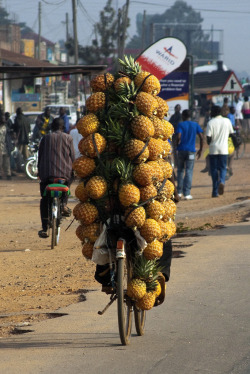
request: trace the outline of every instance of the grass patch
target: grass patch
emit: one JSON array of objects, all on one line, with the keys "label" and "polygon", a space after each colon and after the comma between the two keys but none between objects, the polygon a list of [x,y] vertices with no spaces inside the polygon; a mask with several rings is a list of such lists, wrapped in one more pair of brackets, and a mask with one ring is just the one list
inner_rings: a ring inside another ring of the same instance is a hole
[{"label": "grass patch", "polygon": [[177,225],[176,233],[180,233],[194,231],[201,231],[212,228],[212,225],[210,223],[206,223],[203,225],[198,227],[192,228],[186,226],[184,222],[178,222]]}]

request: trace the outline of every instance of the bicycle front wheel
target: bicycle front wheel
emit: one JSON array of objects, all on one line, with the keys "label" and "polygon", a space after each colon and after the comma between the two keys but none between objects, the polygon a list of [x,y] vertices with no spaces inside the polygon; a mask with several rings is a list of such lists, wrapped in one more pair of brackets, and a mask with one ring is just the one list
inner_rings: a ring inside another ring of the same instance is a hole
[{"label": "bicycle front wheel", "polygon": [[32,160],[27,161],[25,166],[25,170],[26,174],[30,179],[37,180],[38,178],[38,174],[37,161],[34,159],[30,159]]},{"label": "bicycle front wheel", "polygon": [[120,338],[123,345],[129,344],[130,337],[131,333],[132,321],[132,306],[130,298],[126,296],[127,284],[130,279],[131,275],[131,270],[129,261],[125,258],[119,258],[117,262],[118,269],[117,280],[117,292],[118,302],[117,306],[118,316],[118,322]]}]

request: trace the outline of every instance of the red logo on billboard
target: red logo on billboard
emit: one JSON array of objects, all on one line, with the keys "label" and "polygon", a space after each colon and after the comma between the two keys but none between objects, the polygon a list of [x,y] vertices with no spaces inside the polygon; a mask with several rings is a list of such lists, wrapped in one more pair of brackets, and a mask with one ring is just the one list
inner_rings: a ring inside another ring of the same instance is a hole
[{"label": "red logo on billboard", "polygon": [[175,58],[176,58],[178,57],[173,54],[172,53],[172,47],[173,49],[172,45],[171,47],[167,49],[167,48],[164,47],[165,52],[166,52],[171,56]]}]

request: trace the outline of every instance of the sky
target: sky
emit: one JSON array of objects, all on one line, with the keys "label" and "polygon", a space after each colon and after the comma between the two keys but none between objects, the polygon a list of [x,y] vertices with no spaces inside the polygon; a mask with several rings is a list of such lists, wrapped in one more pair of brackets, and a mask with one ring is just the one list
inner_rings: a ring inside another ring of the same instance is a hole
[{"label": "sky", "polygon": [[[222,53],[221,58],[228,68],[241,76],[250,76],[250,13],[249,0],[186,0],[186,3],[201,13],[203,20],[202,26],[204,30],[210,30],[213,26],[214,32],[214,40],[222,40]],[[73,35],[72,16],[72,0],[0,0],[0,4],[5,8],[12,18],[19,22],[24,22],[36,32],[38,32],[38,3],[41,2],[42,12],[42,36],[54,42],[66,38],[66,12],[69,16],[69,32]],[[76,0],[77,6],[77,22],[78,40],[81,45],[90,45],[93,37],[93,25],[99,21],[99,14],[106,4],[106,0]],[[140,0],[136,1],[130,0],[129,15],[131,25],[128,31],[130,39],[136,32],[136,13],[142,13],[145,9],[147,15],[154,14],[162,14],[175,3],[175,0]],[[125,4],[127,0],[113,0],[113,7],[117,10]]]}]

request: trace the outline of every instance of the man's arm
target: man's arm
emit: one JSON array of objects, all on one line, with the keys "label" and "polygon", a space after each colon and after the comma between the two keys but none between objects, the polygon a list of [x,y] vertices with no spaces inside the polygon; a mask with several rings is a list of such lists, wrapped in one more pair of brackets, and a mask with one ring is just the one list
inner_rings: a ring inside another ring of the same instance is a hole
[{"label": "man's arm", "polygon": [[197,161],[201,156],[201,155],[203,147],[203,135],[202,133],[198,133],[198,134],[200,141],[200,147],[198,151],[197,152]]},{"label": "man's arm", "polygon": [[207,143],[209,146],[212,140],[212,137],[211,136],[207,136]]}]

